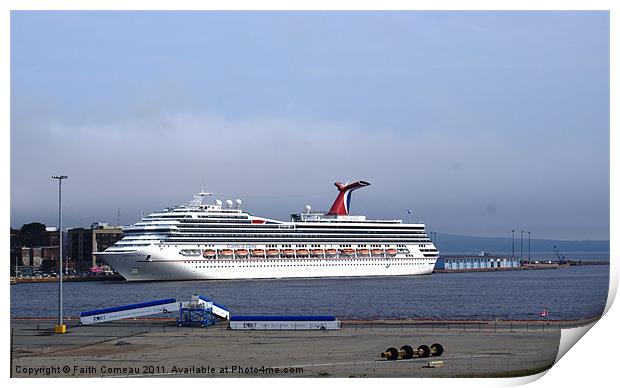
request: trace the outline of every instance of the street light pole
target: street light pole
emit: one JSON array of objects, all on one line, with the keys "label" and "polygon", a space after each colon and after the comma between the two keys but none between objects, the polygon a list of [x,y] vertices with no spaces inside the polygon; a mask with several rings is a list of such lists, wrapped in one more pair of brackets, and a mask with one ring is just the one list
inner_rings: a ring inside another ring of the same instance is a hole
[{"label": "street light pole", "polygon": [[514,258],[514,235],[515,231],[516,230],[512,229],[512,256],[510,257]]},{"label": "street light pole", "polygon": [[520,259],[522,262],[523,258],[523,230],[521,230],[520,245]]},{"label": "street light pole", "polygon": [[531,261],[531,233],[532,232],[528,231],[528,262]]},{"label": "street light pole", "polygon": [[59,199],[58,210],[59,214],[58,218],[59,244],[59,314],[58,325],[55,326],[55,334],[62,334],[66,333],[66,327],[63,323],[63,302],[62,295],[63,297],[62,286],[62,273],[63,269],[62,267],[63,249],[62,226],[62,209],[61,205],[62,193],[61,186],[62,188],[62,180],[68,178],[68,176],[62,175],[56,175],[51,177],[53,179],[57,179],[59,183]]}]

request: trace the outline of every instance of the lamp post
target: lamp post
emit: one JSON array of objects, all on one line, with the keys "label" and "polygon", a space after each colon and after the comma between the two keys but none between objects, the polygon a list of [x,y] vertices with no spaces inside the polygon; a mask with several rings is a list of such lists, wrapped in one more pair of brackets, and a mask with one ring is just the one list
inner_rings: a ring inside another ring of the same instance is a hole
[{"label": "lamp post", "polygon": [[528,262],[531,261],[531,233],[532,232],[528,231]]},{"label": "lamp post", "polygon": [[515,231],[516,230],[512,229],[512,256],[510,257],[514,258],[514,235]]},{"label": "lamp post", "polygon": [[521,233],[520,242],[520,260],[524,259],[523,258],[523,230],[521,230],[520,233]]},{"label": "lamp post", "polygon": [[59,214],[58,218],[59,244],[59,318],[58,323],[55,327],[55,334],[62,334],[66,333],[66,325],[63,324],[63,312],[62,305],[63,307],[62,292],[62,273],[63,269],[62,266],[63,250],[62,227],[62,213],[61,208],[62,189],[61,191],[62,184],[62,180],[68,178],[68,176],[62,175],[56,175],[51,177],[53,179],[57,179],[59,183],[59,201],[58,210]]}]

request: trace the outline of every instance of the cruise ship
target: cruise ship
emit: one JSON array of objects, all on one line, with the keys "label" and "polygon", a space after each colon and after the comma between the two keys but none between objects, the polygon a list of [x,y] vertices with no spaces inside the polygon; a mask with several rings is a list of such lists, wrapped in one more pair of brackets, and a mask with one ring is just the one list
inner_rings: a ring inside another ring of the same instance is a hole
[{"label": "cruise ship", "polygon": [[328,212],[314,212],[308,204],[304,212],[291,215],[291,222],[282,221],[256,216],[242,210],[240,200],[227,200],[225,206],[219,199],[210,204],[202,204],[213,193],[199,192],[189,203],[165,209],[142,218],[140,222],[123,229],[124,237],[106,250],[94,254],[129,281],[284,278],[345,277],[385,276],[431,274],[439,253],[427,235],[423,223],[404,223],[400,220],[368,220],[366,216],[349,214],[352,191],[371,185],[363,180],[348,184],[337,182],[338,196]]}]

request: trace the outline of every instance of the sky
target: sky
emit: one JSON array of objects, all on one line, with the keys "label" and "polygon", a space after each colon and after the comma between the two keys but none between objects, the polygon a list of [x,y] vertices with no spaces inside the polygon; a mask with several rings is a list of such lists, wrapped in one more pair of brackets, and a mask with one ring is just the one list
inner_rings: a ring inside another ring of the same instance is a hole
[{"label": "sky", "polygon": [[130,224],[139,221],[140,215],[185,202],[203,188],[222,200],[242,198],[244,209],[257,215],[285,220],[308,204],[315,210],[328,210],[337,193],[334,181],[366,180],[372,185],[353,194],[350,212],[380,219],[407,218],[406,209],[436,232],[482,236],[510,236],[511,229],[532,231],[532,238],[577,239],[608,239],[610,206],[609,101],[609,13],[596,11],[380,12],[123,12],[12,11],[11,16],[11,227],[34,221],[57,225],[58,185],[50,175],[69,175],[63,183],[63,225],[71,227],[100,222]]}]

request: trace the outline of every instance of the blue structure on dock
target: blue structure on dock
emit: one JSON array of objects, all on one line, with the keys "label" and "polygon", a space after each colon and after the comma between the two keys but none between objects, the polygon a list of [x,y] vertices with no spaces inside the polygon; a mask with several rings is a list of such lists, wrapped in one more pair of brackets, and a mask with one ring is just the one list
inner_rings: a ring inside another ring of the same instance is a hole
[{"label": "blue structure on dock", "polygon": [[320,330],[339,330],[341,326],[341,322],[334,316],[231,316],[229,322],[229,328],[232,330]]},{"label": "blue structure on dock", "polygon": [[521,263],[518,257],[502,257],[486,255],[479,255],[475,256],[450,256],[440,257],[435,264],[435,270],[452,271],[466,271],[487,270],[510,269],[521,268]]},{"label": "blue structure on dock", "polygon": [[107,322],[118,320],[179,311],[177,322],[178,326],[208,326],[216,323],[217,319],[228,320],[230,316],[229,312],[226,308],[211,301],[205,297],[197,294],[193,294],[190,301],[184,302],[178,302],[173,298],[159,300],[101,309],[82,312],[80,315],[80,324],[91,324]]},{"label": "blue structure on dock", "polygon": [[177,319],[177,325],[186,327],[193,326],[197,326],[204,327],[213,325],[216,323],[216,319],[213,315],[211,308],[202,306],[198,306],[194,307],[184,307],[179,310],[179,316]]}]

